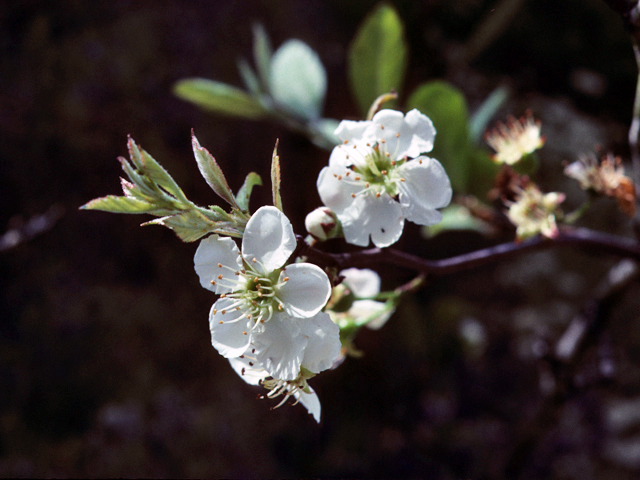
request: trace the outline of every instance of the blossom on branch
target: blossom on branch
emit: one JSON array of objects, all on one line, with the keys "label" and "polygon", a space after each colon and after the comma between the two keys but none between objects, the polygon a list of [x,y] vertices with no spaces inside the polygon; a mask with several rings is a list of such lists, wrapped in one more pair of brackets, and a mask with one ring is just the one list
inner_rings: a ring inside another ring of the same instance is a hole
[{"label": "blossom on branch", "polygon": [[[232,358],[242,356],[249,348],[269,375],[282,380],[294,380],[299,374],[305,352],[319,350],[310,369],[316,373],[330,366],[339,348],[339,334],[328,315],[321,312],[331,294],[330,281],[322,269],[310,263],[296,263],[284,266],[297,246],[292,226],[286,216],[275,207],[266,206],[258,209],[247,223],[242,240],[242,252],[231,238],[212,235],[201,241],[194,258],[195,268],[202,286],[221,295],[210,311],[210,325],[212,344],[223,357]],[[324,335],[326,342],[311,344]]]},{"label": "blossom on branch", "polygon": [[378,247],[386,247],[396,242],[402,234],[405,219],[421,225],[432,225],[441,221],[443,215],[436,209],[448,206],[452,195],[450,181],[443,167],[437,160],[421,155],[432,150],[436,132],[430,119],[415,109],[404,115],[400,111],[384,110],[377,112],[371,121],[342,121],[335,132],[342,142],[332,150],[328,166],[323,168],[317,180],[319,194],[324,204],[336,213],[341,222],[346,242],[361,246],[369,246],[370,240]]},{"label": "blossom on branch", "polygon": [[507,215],[509,219],[517,228],[516,233],[518,240],[523,240],[538,234],[551,238],[557,237],[558,231],[556,220],[556,216],[559,204],[563,202],[566,196],[562,193],[554,192],[543,194],[535,184],[531,183],[524,189],[521,189],[514,202],[510,202],[509,209]]},{"label": "blossom on branch", "polygon": [[530,111],[527,111],[526,116],[519,119],[513,117],[509,117],[506,124],[500,122],[495,129],[485,135],[486,142],[497,152],[492,157],[495,162],[501,164],[514,165],[524,157],[531,154],[536,150],[540,149],[545,144],[545,138],[541,136],[541,122],[534,119]]},{"label": "blossom on branch", "polygon": [[621,159],[610,154],[606,156],[599,163],[594,154],[580,155],[577,161],[567,165],[564,170],[564,174],[578,181],[582,189],[591,190],[597,194],[616,198],[621,209],[630,217],[635,216],[636,204],[636,193],[632,179],[624,175],[624,169]]}]

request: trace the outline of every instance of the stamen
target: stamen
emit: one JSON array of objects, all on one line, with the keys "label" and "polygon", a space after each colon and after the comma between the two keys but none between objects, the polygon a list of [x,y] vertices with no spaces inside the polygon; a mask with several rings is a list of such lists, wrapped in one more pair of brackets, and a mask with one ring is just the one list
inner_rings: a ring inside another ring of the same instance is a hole
[{"label": "stamen", "polygon": [[398,133],[400,132],[396,133],[395,137],[396,135],[396,138],[398,138],[400,137],[400,133]]},{"label": "stamen", "polygon": [[283,280],[285,282],[287,282],[289,279],[289,277],[284,277]]},{"label": "stamen", "polygon": [[224,277],[223,276],[222,274],[219,274],[217,278],[220,280]]},{"label": "stamen", "polygon": [[378,199],[381,195],[381,193],[379,192],[378,193],[377,191],[376,196]]},{"label": "stamen", "polygon": [[220,263],[218,263],[218,268],[222,268],[222,264]]},{"label": "stamen", "polygon": [[[245,331],[242,332],[246,337],[247,333],[246,331]],[[249,362],[250,366],[252,366],[252,364],[253,363]]]},{"label": "stamen", "polygon": [[221,312],[222,315],[226,314],[226,309],[223,309]]},{"label": "stamen", "polygon": [[217,309],[213,309],[213,314],[216,315],[217,313]]},{"label": "stamen", "polygon": [[218,323],[221,324],[225,323],[224,322],[220,320]]},{"label": "stamen", "polygon": [[212,285],[216,285],[216,282],[213,280],[211,280],[210,283]]}]

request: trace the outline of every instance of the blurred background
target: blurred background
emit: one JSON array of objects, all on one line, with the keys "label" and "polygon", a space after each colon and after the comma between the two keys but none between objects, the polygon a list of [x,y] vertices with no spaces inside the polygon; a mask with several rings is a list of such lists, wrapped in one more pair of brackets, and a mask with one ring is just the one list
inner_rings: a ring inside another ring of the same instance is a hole
[{"label": "blurred background", "polygon": [[[374,1],[330,0],[287,1],[178,0],[89,2],[24,0],[0,3],[0,232],[22,231],[24,238],[3,237],[0,266],[0,477],[329,477],[462,479],[633,479],[640,469],[640,288],[636,280],[596,306],[601,327],[585,345],[575,361],[559,368],[545,359],[573,318],[591,304],[601,280],[618,260],[599,253],[566,248],[529,254],[495,265],[428,281],[427,286],[404,304],[381,331],[362,331],[355,343],[365,354],[312,381],[322,403],[323,420],[319,427],[301,406],[269,410],[275,403],[255,398],[260,391],[245,384],[209,344],[208,311],[215,297],[201,287],[192,266],[196,244],[183,244],[167,228],[137,226],[150,218],[77,210],[94,197],[120,193],[118,156],[125,156],[129,134],[172,174],[192,201],[205,206],[218,201],[199,174],[190,146],[190,128],[218,161],[235,191],[251,169],[267,179],[274,142],[279,138],[285,210],[300,234],[305,214],[320,204],[314,183],[329,154],[276,124],[224,118],[205,113],[171,95],[172,84],[181,78],[198,76],[240,85],[237,58],[251,58],[252,24],[262,22],[276,47],[289,38],[299,38],[316,50],[328,72],[327,117],[358,119],[358,111],[348,89],[345,71],[348,45]],[[618,16],[599,0],[549,0],[499,2],[487,0],[392,1],[405,23],[411,58],[404,92],[430,79],[447,79],[466,94],[472,112],[499,84],[513,92],[499,119],[532,109],[547,138],[539,179],[543,188],[567,191],[569,208],[585,199],[577,186],[561,178],[562,163],[600,146],[629,158],[625,141],[635,89],[636,71],[632,49]],[[511,239],[454,231],[426,240],[411,225],[398,247],[429,258],[444,258]],[[628,220],[605,199],[584,217],[582,225],[628,236]],[[510,3],[516,13],[493,37],[483,37],[480,26]],[[389,289],[411,278],[411,272],[389,268],[381,271]],[[252,208],[270,202],[270,188],[256,188]]]}]

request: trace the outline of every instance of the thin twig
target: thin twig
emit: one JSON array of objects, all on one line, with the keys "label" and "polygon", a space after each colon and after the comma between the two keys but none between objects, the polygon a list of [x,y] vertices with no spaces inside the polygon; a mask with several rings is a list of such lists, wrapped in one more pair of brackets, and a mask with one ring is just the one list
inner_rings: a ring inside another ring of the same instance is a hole
[{"label": "thin twig", "polygon": [[475,268],[524,253],[560,246],[568,246],[572,245],[597,249],[599,253],[604,252],[640,261],[640,243],[632,239],[581,228],[561,227],[559,234],[556,238],[550,239],[539,236],[520,242],[511,242],[440,260],[430,260],[390,248],[383,249],[375,248],[357,252],[336,254],[328,253],[309,246],[299,237],[299,254],[307,257],[311,261],[329,267],[341,269],[352,267],[364,267],[374,265],[392,265],[405,268],[425,274],[446,275]]}]

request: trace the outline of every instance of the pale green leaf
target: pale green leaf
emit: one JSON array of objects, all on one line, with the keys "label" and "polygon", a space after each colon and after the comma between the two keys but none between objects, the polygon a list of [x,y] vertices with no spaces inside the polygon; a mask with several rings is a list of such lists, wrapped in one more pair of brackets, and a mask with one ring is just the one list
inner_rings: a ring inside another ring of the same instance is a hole
[{"label": "pale green leaf", "polygon": [[444,231],[457,230],[469,230],[478,232],[485,235],[493,234],[493,228],[487,223],[472,215],[470,211],[465,207],[457,204],[452,204],[442,210],[442,221],[434,225],[422,227],[421,231],[424,237],[430,238]]},{"label": "pale green leaf", "polygon": [[143,225],[151,225],[155,224],[165,226],[173,230],[180,239],[186,242],[192,242],[212,232],[216,228],[216,223],[210,220],[196,210],[190,210],[156,219],[142,224]]},{"label": "pale green leaf", "polygon": [[247,176],[243,184],[239,190],[236,196],[236,201],[241,210],[245,211],[249,211],[249,202],[253,187],[257,185],[262,185],[262,179],[258,174],[254,172],[250,172]]},{"label": "pale green leaf", "polygon": [[298,40],[289,40],[282,45],[272,57],[269,81],[270,92],[275,101],[282,106],[305,119],[315,119],[320,116],[327,86],[326,72],[316,52],[304,43]]},{"label": "pale green leaf", "polygon": [[369,14],[359,28],[355,38],[350,46],[348,60],[348,73],[351,88],[363,116],[367,114],[369,108],[378,96],[394,89],[397,91],[401,90],[408,59],[407,45],[404,34],[404,25],[397,12],[392,6],[386,3],[381,3]]},{"label": "pale green leaf", "polygon": [[158,210],[158,207],[147,202],[130,197],[111,195],[103,197],[94,199],[79,208],[82,208],[80,209],[105,211],[115,213],[131,213],[135,214],[146,213],[150,213]]},{"label": "pale green leaf", "polygon": [[272,49],[270,41],[264,27],[260,24],[253,24],[253,36],[254,34],[253,49],[254,59],[257,69],[259,77],[264,87],[268,86],[271,66]]},{"label": "pale green leaf", "polygon": [[256,119],[265,116],[266,112],[260,103],[253,97],[242,90],[224,83],[206,79],[198,78],[191,78],[178,81],[174,86],[174,94],[180,98],[190,102],[204,109],[227,115],[245,118]]},{"label": "pale green leaf", "polygon": [[279,156],[277,155],[277,151],[278,141],[277,141],[272,155],[271,174],[273,205],[281,211],[283,211],[280,189],[281,178]]},{"label": "pale green leaf", "polygon": [[499,86],[490,94],[473,114],[470,119],[469,126],[470,142],[475,143],[481,140],[486,129],[489,123],[496,113],[508,99],[510,95],[510,89],[504,86]]},{"label": "pale green leaf", "polygon": [[238,66],[239,72],[244,83],[248,91],[255,96],[261,95],[262,88],[260,82],[253,69],[245,59],[241,58],[238,61]]},{"label": "pale green leaf", "polygon": [[407,110],[416,108],[431,119],[436,129],[436,134],[433,151],[428,154],[441,162],[450,178],[453,190],[460,193],[468,191],[468,184],[470,176],[470,162],[469,158],[470,148],[468,133],[468,112],[465,99],[461,92],[446,82],[440,81],[433,81],[420,85],[407,101]]},{"label": "pale green leaf", "polygon": [[201,147],[192,131],[192,144],[194,155],[201,173],[210,187],[213,189],[216,194],[233,206],[237,207],[234,195],[229,187],[225,177],[221,169],[218,165],[214,158],[205,148]]}]

